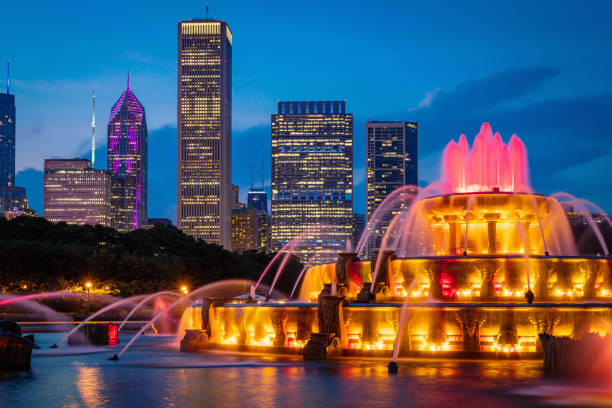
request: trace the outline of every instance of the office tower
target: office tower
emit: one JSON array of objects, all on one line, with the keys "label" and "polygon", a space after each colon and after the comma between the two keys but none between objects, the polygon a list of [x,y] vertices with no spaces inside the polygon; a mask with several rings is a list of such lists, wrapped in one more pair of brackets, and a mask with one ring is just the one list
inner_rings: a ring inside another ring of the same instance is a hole
[{"label": "office tower", "polygon": [[[366,124],[367,145],[367,212],[366,219],[368,223],[374,211],[387,196],[398,188],[411,185],[415,187],[409,192],[416,193],[416,187],[418,180],[418,158],[417,154],[418,138],[418,122],[379,122],[373,121]],[[390,212],[388,217],[378,222],[367,245],[366,257],[371,257],[372,250],[380,247],[382,239],[393,217],[397,214],[411,202],[410,194],[406,194],[404,198],[394,205],[395,210]]]},{"label": "office tower", "polygon": [[364,214],[353,213],[352,236],[352,248],[354,249],[359,241],[363,232],[365,225],[365,218]]},{"label": "office tower", "polygon": [[26,192],[24,188],[13,186],[0,186],[0,217],[4,216],[7,219],[15,218],[16,216],[29,214],[32,212],[28,207],[26,196]]},{"label": "office tower", "polygon": [[145,110],[130,88],[128,75],[127,87],[111,110],[108,126],[107,139],[108,152],[107,157],[107,168],[111,177],[111,226],[121,232],[125,232],[142,228],[146,226],[147,218],[147,179],[148,137]]},{"label": "office tower", "polygon": [[0,93],[0,187],[11,187],[15,185],[15,116],[16,112],[15,107],[15,96],[9,93],[9,88],[6,93]]},{"label": "office tower", "polygon": [[7,74],[6,93],[0,93],[0,216],[4,216],[8,218],[24,214],[31,215],[33,211],[28,208],[26,193],[26,189],[15,186],[15,162],[16,140],[16,117],[15,96],[10,94],[9,79],[9,70],[7,65]]},{"label": "office tower", "polygon": [[346,241],[352,237],[353,200],[352,194],[353,142],[353,115],[345,112],[345,101],[313,101],[309,102],[278,102],[278,113],[271,116],[272,193],[271,210],[271,250],[278,250],[295,238],[297,242],[293,253],[304,262],[316,251],[325,250],[330,259],[334,259],[333,251],[345,250]]},{"label": "office tower", "polygon": [[231,249],[231,213],[232,209],[231,188],[231,118],[232,96],[232,34],[226,22],[211,20],[182,21],[178,25],[178,80],[177,111],[177,227],[192,236]]},{"label": "office tower", "polygon": [[247,199],[247,208],[250,209],[267,212],[267,193],[263,190],[256,190],[252,189],[248,192]]},{"label": "office tower", "polygon": [[258,229],[257,234],[258,250],[267,254],[270,250],[270,219],[267,208],[267,194],[264,190],[262,185],[262,190],[254,190],[253,188],[248,192],[247,201],[247,210],[256,212],[258,219]]},{"label": "office tower", "polygon": [[234,210],[246,208],[246,204],[239,202],[239,186],[237,185],[233,185],[232,183],[232,210]]},{"label": "office tower", "polygon": [[259,250],[258,245],[259,218],[256,211],[245,208],[232,210],[232,250],[240,254],[246,251],[253,250]]},{"label": "office tower", "polygon": [[87,159],[46,159],[44,163],[44,217],[52,222],[64,222],[72,224],[82,224],[110,226],[111,222],[110,196],[111,192],[111,178],[106,170],[96,170],[91,167],[91,162]]}]

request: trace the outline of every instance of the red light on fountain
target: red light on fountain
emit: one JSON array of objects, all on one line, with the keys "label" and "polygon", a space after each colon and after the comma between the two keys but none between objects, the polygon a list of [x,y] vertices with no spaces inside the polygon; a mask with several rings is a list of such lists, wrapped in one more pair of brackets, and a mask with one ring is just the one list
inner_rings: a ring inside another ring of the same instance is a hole
[{"label": "red light on fountain", "polygon": [[524,191],[529,186],[526,150],[522,140],[514,134],[508,144],[504,143],[499,133],[493,134],[491,126],[487,123],[483,123],[479,133],[475,138],[470,150],[465,134],[461,135],[458,142],[452,141],[446,146],[443,156],[442,175],[443,190],[448,193],[489,192],[493,191],[506,192],[515,192]]}]

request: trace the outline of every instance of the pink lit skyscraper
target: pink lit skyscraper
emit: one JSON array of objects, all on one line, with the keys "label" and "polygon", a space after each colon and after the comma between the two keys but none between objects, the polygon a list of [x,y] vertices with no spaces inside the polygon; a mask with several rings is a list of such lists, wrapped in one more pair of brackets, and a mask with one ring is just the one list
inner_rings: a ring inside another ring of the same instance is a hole
[{"label": "pink lit skyscraper", "polygon": [[130,88],[128,76],[127,88],[112,108],[108,124],[108,141],[107,167],[111,178],[111,226],[119,231],[124,232],[145,227],[147,219],[147,149],[148,137],[144,107],[138,100]]}]

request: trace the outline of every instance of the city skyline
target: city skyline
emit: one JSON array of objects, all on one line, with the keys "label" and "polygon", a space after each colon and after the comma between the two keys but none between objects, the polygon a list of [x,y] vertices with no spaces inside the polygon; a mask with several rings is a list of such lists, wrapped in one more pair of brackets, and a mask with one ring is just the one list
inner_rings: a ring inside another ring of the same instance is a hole
[{"label": "city skyline", "polygon": [[[346,72],[334,84],[323,80],[327,70],[297,63],[317,54],[316,42],[327,35],[322,32],[298,50],[289,51],[279,66],[268,52],[254,45],[259,41],[270,45],[260,21],[277,24],[279,31],[293,33],[299,40],[308,38],[302,22],[290,25],[245,3],[242,11],[231,5],[211,5],[211,15],[229,22],[243,40],[234,52],[241,62],[234,72],[236,85],[234,95],[234,181],[245,193],[249,182],[247,167],[253,157],[266,160],[266,172],[269,176],[269,127],[265,124],[277,99],[301,99],[346,98],[355,114],[355,210],[365,214],[365,122],[369,120],[418,120],[426,142],[420,148],[422,185],[438,176],[437,159],[444,144],[461,133],[473,134],[486,119],[504,134],[516,133],[528,142],[531,166],[542,166],[545,157],[558,157],[552,167],[533,169],[535,191],[548,193],[564,189],[560,180],[570,180],[577,195],[596,201],[610,213],[612,202],[597,185],[612,182],[602,175],[610,152],[595,145],[610,133],[610,124],[604,119],[612,101],[605,75],[612,62],[601,51],[610,46],[601,42],[609,29],[597,22],[602,14],[579,9],[572,13],[542,4],[534,13],[544,27],[528,24],[530,18],[517,15],[522,6],[518,3],[493,10],[484,4],[470,5],[464,12],[451,8],[443,17],[417,3],[412,7],[424,16],[411,27],[398,27],[397,20],[407,16],[408,9],[396,3],[379,34],[370,29],[360,33],[354,21],[364,11],[352,10],[345,16],[341,6],[330,7],[325,21],[336,18],[338,25],[330,30],[345,43],[347,50],[323,48],[323,53]],[[33,72],[27,56],[13,47],[1,46],[2,55],[12,60],[13,82],[20,118],[17,133],[17,184],[26,187],[32,205],[41,213],[43,157],[89,156],[90,115],[88,101],[91,88],[96,88],[98,106],[104,111],[109,109],[116,84],[129,68],[133,72],[135,87],[149,108],[152,160],[159,163],[152,172],[150,215],[173,217],[175,200],[168,200],[173,169],[164,167],[165,158],[174,156],[170,135],[176,132],[171,116],[175,90],[175,23],[205,12],[201,3],[168,9],[163,16],[155,6],[150,17],[156,32],[149,28],[139,35],[151,36],[156,47],[137,41],[117,50],[117,63],[111,67],[95,64],[96,58],[71,66],[74,57],[53,62],[39,72]],[[343,55],[360,55],[374,51],[411,50],[395,64],[373,69],[377,86],[354,87],[356,74],[363,76],[364,68],[354,67],[347,71]],[[494,22],[491,28],[484,28],[495,40],[506,39],[507,50],[494,50],[492,44],[460,28],[485,18]],[[548,47],[545,35],[555,35],[563,43],[571,42],[579,54],[567,61],[565,48]],[[103,30],[108,37],[91,37],[101,47],[125,31],[112,26]],[[63,45],[64,33],[59,26],[48,33],[54,44]],[[443,18],[447,25],[424,26],[434,17]],[[49,103],[49,91],[62,89],[54,104]],[[104,163],[104,146],[98,146],[97,163]],[[456,61],[453,71],[441,66],[449,58]],[[382,11],[370,6],[371,17],[381,17]],[[420,56],[419,63],[404,64],[413,55]],[[556,26],[572,20],[569,31]],[[132,4],[124,9],[128,15],[138,8]],[[106,6],[99,9],[101,19],[107,15]],[[28,45],[33,33],[19,40]],[[548,143],[546,137],[554,137],[562,143]],[[52,134],[58,137],[57,143],[48,144]],[[581,134],[580,143],[573,142],[575,134]],[[79,103],[72,102],[76,93],[81,95]],[[297,75],[302,79],[296,82],[287,79]],[[18,17],[20,5],[12,5]],[[285,44],[292,39],[273,39]],[[407,41],[417,34],[418,42]],[[59,135],[57,128],[68,129]]]}]

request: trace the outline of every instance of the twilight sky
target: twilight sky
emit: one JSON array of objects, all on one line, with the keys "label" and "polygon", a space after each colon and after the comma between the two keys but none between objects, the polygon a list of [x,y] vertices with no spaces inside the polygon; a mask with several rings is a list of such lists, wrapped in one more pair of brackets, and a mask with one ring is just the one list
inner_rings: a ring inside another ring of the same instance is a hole
[{"label": "twilight sky", "polygon": [[[471,141],[485,120],[507,141],[514,132],[527,144],[533,189],[544,194],[563,190],[599,203],[607,212],[612,212],[611,142],[612,130],[612,27],[609,23],[612,1],[571,2],[567,1],[456,2],[420,1],[373,2],[332,1],[287,2],[221,1],[208,0],[211,17],[228,21],[233,34],[233,182],[240,185],[243,201],[250,184],[252,166],[259,183],[261,160],[265,160],[266,185],[269,181],[270,118],[278,100],[347,100],[347,111],[354,114],[355,210],[365,212],[365,122],[369,120],[419,120],[420,179],[425,183],[437,179],[440,153],[449,140],[465,133]],[[124,90],[129,69],[131,87],[146,109],[149,133],[149,216],[175,219],[176,191],[176,82],[177,22],[205,15],[205,1],[111,0],[93,2],[37,0],[5,3],[1,29],[0,60],[11,60],[11,92],[17,96],[17,184],[27,188],[31,205],[42,215],[43,180],[41,171],[44,158],[89,156],[92,87],[96,89],[97,143],[96,166],[105,168],[106,123],[112,105]]]}]

